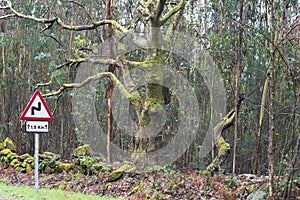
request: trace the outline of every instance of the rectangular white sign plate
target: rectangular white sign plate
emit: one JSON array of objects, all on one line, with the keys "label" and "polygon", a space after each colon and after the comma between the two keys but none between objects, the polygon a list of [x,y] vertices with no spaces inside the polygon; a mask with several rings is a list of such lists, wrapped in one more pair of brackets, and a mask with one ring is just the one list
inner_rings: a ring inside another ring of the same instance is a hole
[{"label": "rectangular white sign plate", "polygon": [[49,132],[49,122],[47,121],[26,121],[25,126],[25,130],[26,132],[39,133],[45,133]]}]

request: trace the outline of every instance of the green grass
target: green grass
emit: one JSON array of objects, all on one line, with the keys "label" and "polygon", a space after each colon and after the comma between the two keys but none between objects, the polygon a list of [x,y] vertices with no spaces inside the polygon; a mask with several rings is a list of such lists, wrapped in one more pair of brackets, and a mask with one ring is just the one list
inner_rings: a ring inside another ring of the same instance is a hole
[{"label": "green grass", "polygon": [[113,200],[120,199],[122,198],[105,197],[101,197],[94,195],[88,195],[77,193],[66,191],[56,189],[52,189],[40,188],[37,193],[34,190],[34,186],[31,187],[27,186],[10,186],[3,183],[0,183],[0,200],[4,199],[7,200],[70,200]]}]

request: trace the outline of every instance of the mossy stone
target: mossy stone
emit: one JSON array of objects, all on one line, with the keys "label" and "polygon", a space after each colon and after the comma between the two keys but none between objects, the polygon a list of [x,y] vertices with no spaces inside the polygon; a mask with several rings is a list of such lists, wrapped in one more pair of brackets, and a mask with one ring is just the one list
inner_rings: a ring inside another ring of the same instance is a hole
[{"label": "mossy stone", "polygon": [[59,160],[61,157],[61,155],[50,152],[44,152],[43,154],[39,154],[39,158],[46,160]]},{"label": "mossy stone", "polygon": [[128,173],[132,173],[136,171],[136,168],[133,163],[127,162],[129,161],[124,161],[120,167],[119,166],[118,170],[121,170]]},{"label": "mossy stone", "polygon": [[72,155],[73,159],[75,156],[75,158],[83,156],[91,156],[93,153],[89,145],[87,144],[80,146],[73,150]]},{"label": "mossy stone", "polygon": [[128,173],[132,173],[136,172],[136,168],[137,169],[134,165],[133,167],[127,169],[126,172]]},{"label": "mossy stone", "polygon": [[11,150],[6,148],[7,149],[4,149],[0,151],[0,155],[6,156],[11,153],[13,152]]},{"label": "mossy stone", "polygon": [[28,163],[23,162],[20,164],[20,168],[21,167],[25,169],[27,164]]},{"label": "mossy stone", "polygon": [[56,163],[57,165],[59,170],[64,171],[69,171],[71,168],[71,164],[70,163],[66,163],[58,162]]},{"label": "mossy stone", "polygon": [[26,158],[23,162],[30,164],[32,167],[34,164],[34,158],[33,157],[30,157]]},{"label": "mossy stone", "polygon": [[29,173],[33,171],[33,170],[30,164],[26,163],[26,168],[25,166],[26,173]]},{"label": "mossy stone", "polygon": [[18,156],[16,153],[12,152],[8,154],[7,157],[8,159],[12,161],[13,160],[19,157]]},{"label": "mossy stone", "polygon": [[109,174],[108,181],[110,182],[115,181],[119,179],[123,176],[124,172],[125,171],[121,170],[118,169],[113,171]]},{"label": "mossy stone", "polygon": [[125,161],[126,162],[123,162],[122,166],[119,167],[118,170],[123,171],[124,171],[128,168],[129,164],[129,163]]},{"label": "mossy stone", "polygon": [[21,162],[17,159],[13,159],[10,163],[10,167],[16,168],[19,164]]},{"label": "mossy stone", "polygon": [[1,141],[0,143],[0,151],[4,149],[5,148],[3,143]]},{"label": "mossy stone", "polygon": [[99,171],[104,169],[108,166],[105,165],[107,164],[102,162],[98,162],[93,165],[93,166],[95,170]]},{"label": "mossy stone", "polygon": [[4,143],[3,143],[5,148],[9,149],[14,152],[16,152],[16,147],[12,140],[11,139],[7,137],[4,141]]},{"label": "mossy stone", "polygon": [[30,154],[26,153],[27,154],[23,154],[19,156],[19,159],[22,161],[24,161],[28,159],[32,160],[30,159],[34,160],[34,159]]}]

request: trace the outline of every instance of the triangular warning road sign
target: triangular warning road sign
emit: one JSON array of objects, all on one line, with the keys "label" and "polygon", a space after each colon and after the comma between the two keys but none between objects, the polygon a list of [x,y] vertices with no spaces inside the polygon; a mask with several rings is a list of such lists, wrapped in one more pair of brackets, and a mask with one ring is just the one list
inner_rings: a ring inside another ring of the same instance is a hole
[{"label": "triangular warning road sign", "polygon": [[44,121],[53,120],[53,116],[47,105],[42,96],[39,90],[37,90],[33,95],[30,100],[28,104],[25,109],[21,115],[20,119],[23,120],[27,120]]}]

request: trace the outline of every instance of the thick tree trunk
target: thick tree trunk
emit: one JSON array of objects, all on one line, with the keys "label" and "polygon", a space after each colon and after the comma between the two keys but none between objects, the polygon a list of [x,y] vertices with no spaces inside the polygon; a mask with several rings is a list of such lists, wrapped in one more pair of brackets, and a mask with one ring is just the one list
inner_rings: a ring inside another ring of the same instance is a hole
[{"label": "thick tree trunk", "polygon": [[163,66],[165,58],[165,53],[161,47],[163,42],[161,30],[157,27],[153,27],[156,23],[154,19],[151,23],[153,25],[150,29],[150,32],[148,40],[148,46],[147,57],[145,62],[148,63],[148,67],[146,70],[145,81],[147,82],[146,87],[146,96],[144,101],[142,105],[141,112],[138,114],[139,118],[139,129],[136,134],[134,147],[134,151],[131,157],[135,160],[141,160],[146,159],[146,153],[149,152],[154,151],[156,147],[155,142],[156,142],[153,136],[157,131],[155,127],[159,122],[159,114],[164,110],[165,100],[164,102],[163,83]]}]

